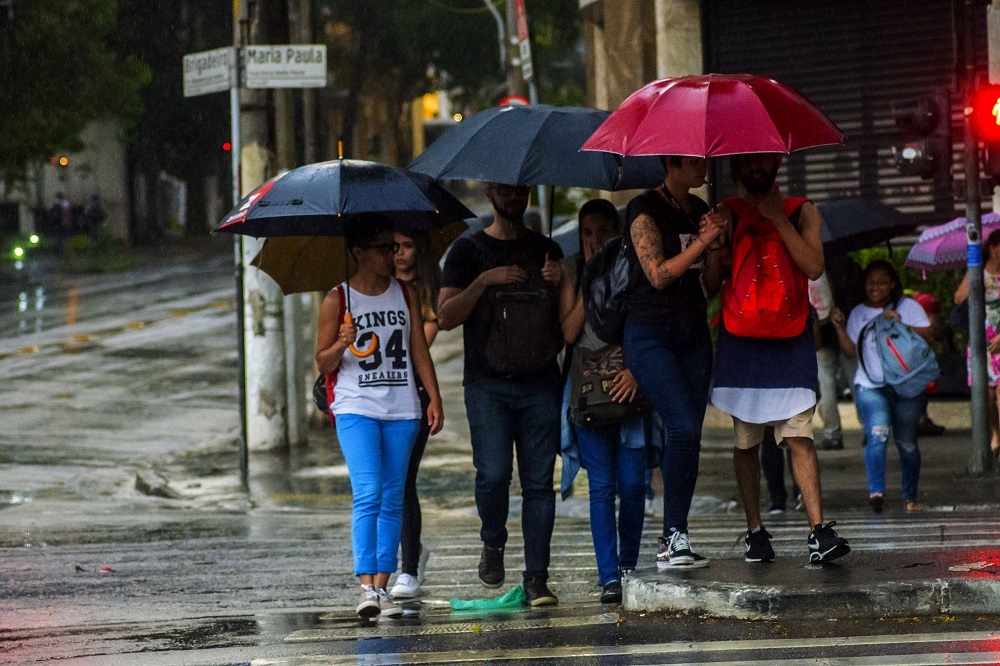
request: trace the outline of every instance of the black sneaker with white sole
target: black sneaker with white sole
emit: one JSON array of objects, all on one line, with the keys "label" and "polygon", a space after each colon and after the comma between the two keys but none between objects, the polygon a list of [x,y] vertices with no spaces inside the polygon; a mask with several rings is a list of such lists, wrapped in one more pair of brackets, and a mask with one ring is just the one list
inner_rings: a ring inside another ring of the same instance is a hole
[{"label": "black sneaker with white sole", "polygon": [[656,556],[657,560],[657,566],[659,570],[676,570],[702,568],[709,565],[708,559],[695,553],[691,548],[689,537],[686,532],[672,531],[669,537],[659,537],[659,548]]},{"label": "black sneaker with white sole", "polygon": [[775,558],[775,553],[770,542],[771,536],[762,525],[757,531],[747,532],[744,539],[745,547],[745,561],[750,563],[765,562],[772,562]]},{"label": "black sneaker with white sole", "polygon": [[823,525],[816,525],[808,538],[809,558],[811,563],[822,563],[829,562],[848,554],[850,550],[848,541],[837,534],[833,528],[837,521],[831,521]]}]

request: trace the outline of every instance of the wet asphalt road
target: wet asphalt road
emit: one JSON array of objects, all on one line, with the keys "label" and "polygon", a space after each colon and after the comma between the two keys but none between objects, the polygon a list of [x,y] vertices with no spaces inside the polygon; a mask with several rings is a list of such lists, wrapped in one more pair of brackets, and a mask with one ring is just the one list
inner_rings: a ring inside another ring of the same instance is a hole
[{"label": "wet asphalt road", "polygon": [[[354,583],[350,570],[349,482],[329,427],[314,426],[309,448],[252,456],[249,493],[240,487],[236,476],[234,315],[228,255],[113,276],[36,275],[45,295],[39,312],[24,284],[0,283],[0,549],[0,663],[188,664],[497,663],[582,664],[725,663],[1000,663],[1000,626],[996,617],[843,618],[826,621],[742,622],[659,614],[625,615],[598,603],[585,493],[559,505],[551,574],[562,603],[556,609],[479,616],[450,613],[447,600],[491,595],[475,579],[478,544],[467,436],[461,405],[455,335],[435,347],[447,400],[448,430],[429,445],[421,476],[427,541],[432,551],[424,597],[403,620],[361,624],[352,614]],[[942,508],[916,519],[894,514],[874,523],[861,512],[840,511],[844,528],[865,550],[890,552],[926,544],[927,551],[995,544],[1000,528],[991,514]],[[734,514],[724,434],[710,433],[706,448],[693,529],[705,555],[738,558],[739,516]],[[995,492],[996,483],[971,481],[950,491],[955,479],[942,471],[953,454],[943,446],[927,453],[936,502],[960,503]],[[824,459],[832,473],[829,494],[846,506],[857,452],[846,451]],[[799,566],[802,547],[797,514],[772,519],[776,531],[790,536],[778,546],[783,566]],[[514,520],[508,558],[508,587],[516,581],[522,543]],[[136,490],[136,478],[165,483],[170,498]],[[649,520],[644,538],[644,558],[655,550],[656,519]],[[925,542],[941,524],[941,541]]]}]

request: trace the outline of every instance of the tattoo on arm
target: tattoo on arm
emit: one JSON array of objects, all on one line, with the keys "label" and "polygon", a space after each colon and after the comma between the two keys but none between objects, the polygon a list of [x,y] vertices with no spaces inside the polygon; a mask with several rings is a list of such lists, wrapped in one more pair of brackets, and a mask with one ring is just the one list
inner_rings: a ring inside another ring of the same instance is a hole
[{"label": "tattoo on arm", "polygon": [[649,282],[656,288],[663,288],[676,278],[668,268],[664,259],[662,247],[662,237],[652,218],[645,214],[641,214],[632,224],[631,235],[638,259]]}]

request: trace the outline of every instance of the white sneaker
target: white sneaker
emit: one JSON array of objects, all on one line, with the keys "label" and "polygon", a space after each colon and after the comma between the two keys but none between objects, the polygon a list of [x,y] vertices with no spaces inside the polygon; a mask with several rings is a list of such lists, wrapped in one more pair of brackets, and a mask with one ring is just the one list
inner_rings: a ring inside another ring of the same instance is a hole
[{"label": "white sneaker", "polygon": [[387,617],[397,617],[403,615],[403,608],[391,601],[383,588],[375,589],[381,614],[381,615]]},{"label": "white sneaker", "polygon": [[430,549],[425,544],[421,544],[421,552],[418,560],[417,569],[417,583],[418,585],[424,582],[426,571],[426,565],[430,555]]},{"label": "white sneaker", "polygon": [[418,578],[406,573],[401,573],[398,577],[390,592],[391,597],[395,599],[406,598],[414,598],[420,594],[420,583]]},{"label": "white sneaker", "polygon": [[364,618],[371,618],[380,614],[381,610],[378,594],[372,586],[368,585],[363,585],[360,597],[360,601],[356,609],[357,616]]}]

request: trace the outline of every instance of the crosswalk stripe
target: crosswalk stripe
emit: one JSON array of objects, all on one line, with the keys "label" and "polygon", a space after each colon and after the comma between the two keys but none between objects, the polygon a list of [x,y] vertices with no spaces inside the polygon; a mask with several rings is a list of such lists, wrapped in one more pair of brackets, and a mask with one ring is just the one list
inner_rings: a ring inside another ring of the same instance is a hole
[{"label": "crosswalk stripe", "polygon": [[[692,642],[682,641],[664,643],[603,646],[585,646],[539,647],[505,650],[472,650],[339,656],[304,656],[301,663],[317,666],[339,666],[343,664],[417,664],[474,662],[489,663],[544,659],[625,657],[728,652],[752,653],[766,650],[868,648],[897,645],[938,644],[960,647],[956,644],[994,641],[1000,637],[1000,632],[939,632],[924,634],[906,634],[778,639],[771,639]],[[965,664],[998,663],[999,652],[969,652],[957,651],[909,654],[890,654],[880,648],[878,656],[825,657],[822,663],[858,666],[873,664],[922,664],[955,663]],[[295,657],[280,661],[258,660],[251,662],[251,666],[294,666],[297,662]],[[792,666],[817,663],[816,658],[787,660],[767,660],[773,664]],[[759,660],[746,661],[701,662],[701,666],[728,664],[756,664]],[[297,640],[337,640],[337,637],[301,638]],[[438,633],[461,633],[471,630],[464,627],[462,632],[443,631]],[[292,636],[308,631],[303,629]],[[379,625],[380,636],[384,628]]]},{"label": "crosswalk stripe", "polygon": [[425,625],[401,625],[393,626],[393,620],[374,622],[370,627],[360,626],[337,628],[305,629],[296,631],[284,638],[285,642],[308,642],[342,640],[352,640],[375,637],[423,636],[453,634],[471,634],[590,626],[616,623],[620,616],[616,613],[603,613],[590,616],[560,617],[506,620],[496,620],[492,618],[488,621],[474,622],[453,622]]}]

